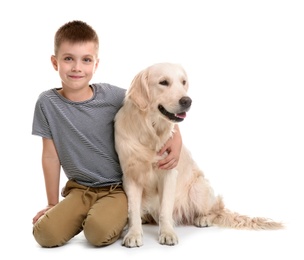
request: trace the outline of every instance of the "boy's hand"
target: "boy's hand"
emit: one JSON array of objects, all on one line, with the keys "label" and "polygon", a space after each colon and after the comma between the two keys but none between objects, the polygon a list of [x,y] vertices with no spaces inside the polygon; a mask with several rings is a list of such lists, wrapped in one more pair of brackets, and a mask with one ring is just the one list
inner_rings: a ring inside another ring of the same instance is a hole
[{"label": "boy's hand", "polygon": [[36,215],[33,219],[32,224],[35,224],[41,216],[43,216],[47,211],[53,207],[55,206],[52,205],[47,206],[45,209],[44,209],[38,212]]},{"label": "boy's hand", "polygon": [[182,146],[182,141],[180,133],[178,128],[176,125],[175,130],[176,130],[172,138],[169,139],[164,146],[158,153],[161,157],[166,151],[168,154],[165,158],[159,161],[158,162],[158,166],[160,169],[169,170],[175,168],[178,164],[181,150]]}]

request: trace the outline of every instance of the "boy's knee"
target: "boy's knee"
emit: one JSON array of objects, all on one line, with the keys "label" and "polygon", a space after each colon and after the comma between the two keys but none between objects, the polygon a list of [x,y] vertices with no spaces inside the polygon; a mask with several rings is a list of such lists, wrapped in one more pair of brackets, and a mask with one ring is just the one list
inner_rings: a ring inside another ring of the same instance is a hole
[{"label": "boy's knee", "polygon": [[33,235],[38,244],[43,247],[47,247],[48,248],[61,246],[66,243],[68,239],[64,239],[62,235],[60,234],[56,228],[48,223],[41,221],[37,220],[39,221],[34,225],[33,230]]},{"label": "boy's knee", "polygon": [[95,218],[90,218],[89,220],[87,219],[83,228],[83,231],[86,238],[89,243],[95,246],[104,246],[109,245],[115,242],[119,239],[126,224],[127,220],[123,223],[119,224],[119,223],[114,224],[114,223],[111,224],[103,223],[99,220],[100,221],[93,219]]},{"label": "boy's knee", "polygon": [[54,231],[46,226],[42,228],[38,224],[34,226],[33,231],[33,235],[38,244],[43,247],[49,247],[47,248],[54,247],[55,247],[63,245],[66,241],[61,241],[63,240],[58,239],[57,235],[53,232]]}]

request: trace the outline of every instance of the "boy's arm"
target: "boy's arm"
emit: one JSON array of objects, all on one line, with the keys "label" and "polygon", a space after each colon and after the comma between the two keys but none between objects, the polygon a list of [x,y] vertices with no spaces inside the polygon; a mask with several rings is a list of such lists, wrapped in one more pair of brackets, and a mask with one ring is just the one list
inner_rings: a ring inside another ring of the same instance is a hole
[{"label": "boy's arm", "polygon": [[60,171],[60,163],[56,149],[53,140],[45,138],[43,138],[42,164],[44,176],[46,192],[47,196],[48,206],[52,206],[56,205],[59,201],[59,193]]},{"label": "boy's arm", "polygon": [[45,208],[41,210],[34,216],[33,220],[33,224],[35,224],[39,218],[45,214],[49,209],[56,205],[59,201],[59,192],[60,170],[60,163],[56,149],[53,140],[44,138],[43,139],[42,163],[44,176],[47,199],[48,204]]},{"label": "boy's arm", "polygon": [[158,162],[158,167],[161,169],[165,169],[167,170],[172,169],[177,166],[179,159],[182,146],[182,138],[180,132],[179,127],[176,123],[174,130],[174,132],[173,137],[168,140],[164,147],[160,150],[158,154],[161,155],[165,152],[167,152],[168,156]]}]

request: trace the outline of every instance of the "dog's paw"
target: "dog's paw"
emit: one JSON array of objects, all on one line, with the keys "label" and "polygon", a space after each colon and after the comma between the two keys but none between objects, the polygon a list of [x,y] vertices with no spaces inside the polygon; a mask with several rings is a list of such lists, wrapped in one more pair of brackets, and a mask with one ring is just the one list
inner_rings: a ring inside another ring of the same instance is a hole
[{"label": "dog's paw", "polygon": [[177,235],[173,232],[162,232],[164,233],[160,233],[159,238],[159,243],[163,245],[170,245],[170,246],[178,244],[178,239]]},{"label": "dog's paw", "polygon": [[207,227],[212,226],[211,220],[206,216],[201,216],[197,217],[194,221],[194,225],[198,227]]},{"label": "dog's paw", "polygon": [[122,245],[126,247],[132,248],[135,247],[139,247],[143,245],[143,237],[141,233],[132,233],[130,232],[126,234],[126,235],[123,239]]}]

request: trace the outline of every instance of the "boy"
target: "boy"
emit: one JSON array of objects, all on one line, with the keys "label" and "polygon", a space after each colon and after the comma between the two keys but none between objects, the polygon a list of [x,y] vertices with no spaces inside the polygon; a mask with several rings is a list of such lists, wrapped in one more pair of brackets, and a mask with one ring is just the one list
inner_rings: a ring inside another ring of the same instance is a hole
[{"label": "boy", "polygon": [[[59,74],[62,84],[61,88],[47,90],[39,96],[35,108],[32,134],[41,136],[43,141],[42,162],[48,205],[36,214],[33,220],[33,236],[42,247],[50,247],[61,246],[82,231],[89,243],[95,246],[102,246],[114,243],[120,236],[127,223],[127,199],[122,186],[122,173],[114,146],[114,117],[122,104],[125,93],[125,89],[107,84],[89,84],[99,64],[98,56],[99,44],[98,36],[92,27],[81,21],[72,21],[61,26],[55,34],[54,49],[54,54],[51,58],[52,65]],[[178,162],[182,141],[178,128],[173,138],[169,140],[160,153],[167,151],[169,155],[158,163],[160,168],[167,169],[174,168]],[[59,184],[61,167],[67,176],[68,180],[61,193],[64,199],[59,202]]]}]

